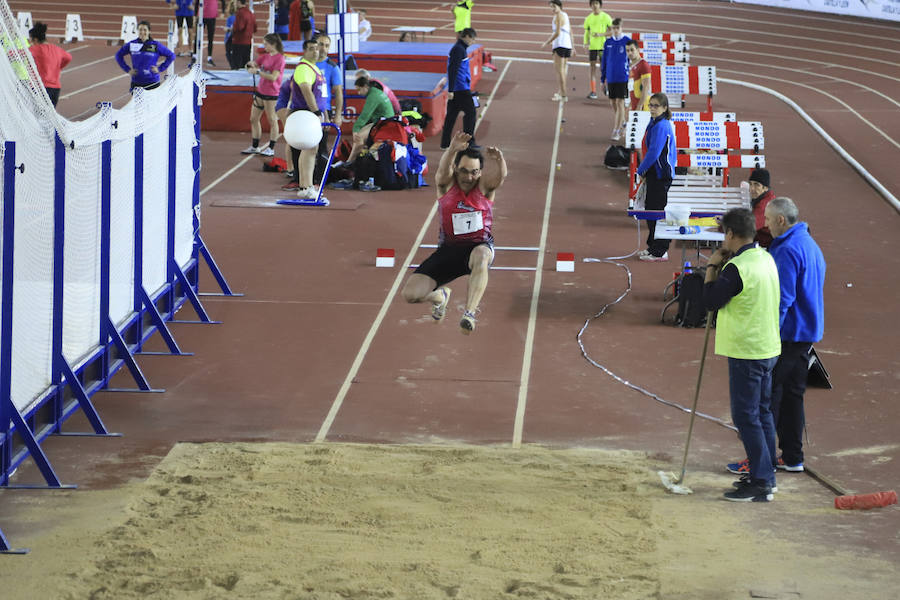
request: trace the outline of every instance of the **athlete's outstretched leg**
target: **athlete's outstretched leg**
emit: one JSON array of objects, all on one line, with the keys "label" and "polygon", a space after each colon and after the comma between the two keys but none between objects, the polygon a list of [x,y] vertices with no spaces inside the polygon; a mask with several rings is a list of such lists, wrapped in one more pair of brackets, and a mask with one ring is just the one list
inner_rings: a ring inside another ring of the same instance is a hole
[{"label": "athlete's outstretched leg", "polygon": [[446,309],[448,305],[451,291],[448,287],[442,286],[435,289],[436,281],[432,278],[426,275],[419,273],[414,273],[407,281],[401,293],[406,301],[410,303],[430,302],[432,305],[432,315],[435,320],[440,322],[446,313]]},{"label": "athlete's outstretched leg", "polygon": [[471,271],[468,284],[468,292],[465,312],[460,324],[463,333],[471,333],[475,327],[475,315],[487,285],[489,269],[493,256],[493,252],[489,245],[483,244],[472,249],[469,261],[469,267]]}]

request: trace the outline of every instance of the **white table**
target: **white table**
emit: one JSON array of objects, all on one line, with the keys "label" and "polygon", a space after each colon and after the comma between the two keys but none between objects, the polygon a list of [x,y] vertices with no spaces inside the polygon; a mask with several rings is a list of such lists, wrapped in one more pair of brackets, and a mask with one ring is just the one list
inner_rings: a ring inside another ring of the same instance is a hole
[{"label": "white table", "polygon": [[401,33],[401,38],[403,33],[409,33],[412,41],[417,41],[419,33],[423,34],[423,40],[425,35],[434,32],[436,28],[427,26],[402,26],[391,29],[391,31]]}]

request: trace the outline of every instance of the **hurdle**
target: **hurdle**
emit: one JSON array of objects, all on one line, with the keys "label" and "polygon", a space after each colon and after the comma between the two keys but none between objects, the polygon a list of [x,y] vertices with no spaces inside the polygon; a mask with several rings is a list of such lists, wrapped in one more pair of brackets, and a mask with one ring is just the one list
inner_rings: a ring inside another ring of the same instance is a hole
[{"label": "hurdle", "polygon": [[[677,150],[713,150],[725,154],[677,154],[677,166],[702,168],[708,170],[709,176],[677,176],[668,194],[669,204],[689,206],[692,210],[692,216],[708,216],[723,213],[732,208],[750,207],[749,191],[743,187],[728,187],[729,169],[737,168],[751,169],[765,167],[765,157],[759,153],[764,147],[763,128],[761,122],[742,122],[734,120],[734,113],[710,113],[706,116],[716,120],[700,120],[702,113],[688,113],[683,116],[696,120],[673,121]],[[640,146],[650,116],[640,111],[632,111],[629,115],[629,124],[626,131],[626,146],[634,150]],[[636,218],[656,220],[664,218],[664,211],[647,211],[634,206],[637,153],[632,151],[630,164],[629,215]],[[720,169],[722,173],[721,179],[712,175]],[[737,154],[742,150],[750,150],[750,154]]]},{"label": "hurdle", "polygon": [[682,97],[682,108],[685,104],[685,95],[705,95],[707,99],[707,112],[712,112],[712,98],[717,93],[716,80],[716,66],[669,65],[651,64],[652,92],[656,93],[661,92],[669,96],[678,95]]}]

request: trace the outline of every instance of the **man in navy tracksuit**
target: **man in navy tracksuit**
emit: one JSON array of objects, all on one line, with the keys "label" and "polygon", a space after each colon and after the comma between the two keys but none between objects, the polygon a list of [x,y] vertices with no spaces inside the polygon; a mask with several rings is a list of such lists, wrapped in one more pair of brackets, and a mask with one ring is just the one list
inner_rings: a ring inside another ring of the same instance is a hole
[{"label": "man in navy tracksuit", "polygon": [[[122,69],[132,77],[131,89],[138,87],[149,89],[153,89],[160,86],[160,72],[164,72],[175,59],[174,53],[161,43],[150,37],[150,24],[146,21],[141,21],[138,26],[138,38],[124,44],[117,52],[115,56],[117,62]],[[131,66],[127,64],[124,59],[125,55],[131,55]],[[160,58],[165,58],[164,62],[159,64]]]},{"label": "man in navy tracksuit", "polygon": [[625,104],[625,100],[628,95],[628,83],[630,75],[630,67],[626,49],[627,45],[631,40],[622,33],[622,21],[619,17],[612,20],[611,37],[607,37],[604,43],[601,61],[601,81],[613,109],[613,130],[610,138],[615,141],[619,140],[624,132],[624,127],[627,116]]},{"label": "man in navy tracksuit", "polygon": [[451,49],[448,58],[447,78],[448,82],[448,100],[445,120],[442,133],[441,148],[445,149],[449,147],[454,126],[459,113],[463,111],[463,131],[472,137],[470,144],[475,146],[474,133],[476,121],[476,109],[471,88],[471,78],[468,54],[468,47],[475,41],[476,31],[470,27],[460,30],[458,40]]},{"label": "man in navy tracksuit", "polygon": [[782,350],[773,372],[772,397],[772,408],[779,445],[783,455],[776,461],[776,467],[793,472],[803,471],[802,437],[805,423],[803,400],[809,367],[808,354],[812,344],[821,340],[824,332],[824,302],[823,293],[826,265],[822,252],[809,233],[809,225],[798,220],[799,212],[795,204],[789,198],[779,197],[770,201],[765,210],[765,221],[773,238],[769,250],[778,270],[780,285],[780,326]]}]

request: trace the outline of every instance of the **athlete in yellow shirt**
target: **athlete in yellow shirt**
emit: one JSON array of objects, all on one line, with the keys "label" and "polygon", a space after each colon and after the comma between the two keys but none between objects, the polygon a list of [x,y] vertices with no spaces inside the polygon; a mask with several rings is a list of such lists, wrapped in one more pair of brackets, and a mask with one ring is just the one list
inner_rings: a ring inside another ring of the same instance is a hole
[{"label": "athlete in yellow shirt", "polygon": [[475,0],[455,0],[451,9],[455,20],[455,25],[454,29],[457,34],[464,29],[471,28],[471,10]]},{"label": "athlete in yellow shirt", "polygon": [[587,97],[591,99],[597,99],[596,86],[596,71],[601,61],[604,42],[609,33],[608,29],[612,23],[611,17],[601,10],[603,0],[590,0],[591,11],[584,21],[584,37],[583,42],[585,49],[589,51],[590,69],[590,93]]}]

